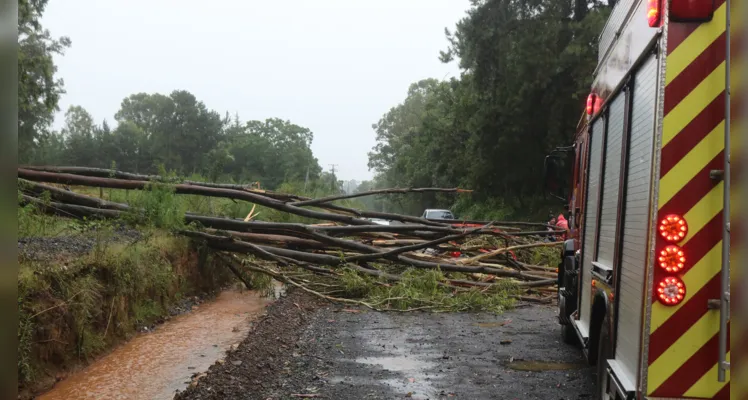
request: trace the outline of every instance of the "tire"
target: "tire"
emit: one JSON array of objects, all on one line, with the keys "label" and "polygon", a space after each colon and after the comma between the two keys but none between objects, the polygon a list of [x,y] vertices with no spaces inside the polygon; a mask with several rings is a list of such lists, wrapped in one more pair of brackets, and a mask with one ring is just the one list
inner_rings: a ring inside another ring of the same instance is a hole
[{"label": "tire", "polygon": [[579,341],[576,332],[571,324],[561,325],[561,329],[562,339],[565,344],[571,345],[575,347],[579,345]]},{"label": "tire", "polygon": [[607,361],[612,355],[612,349],[609,343],[610,332],[609,331],[609,320],[607,314],[603,320],[599,336],[597,352],[597,375],[596,379],[597,383],[596,388],[598,394],[596,398],[603,400],[607,400],[611,398],[607,395],[608,386],[608,382],[606,369]]}]

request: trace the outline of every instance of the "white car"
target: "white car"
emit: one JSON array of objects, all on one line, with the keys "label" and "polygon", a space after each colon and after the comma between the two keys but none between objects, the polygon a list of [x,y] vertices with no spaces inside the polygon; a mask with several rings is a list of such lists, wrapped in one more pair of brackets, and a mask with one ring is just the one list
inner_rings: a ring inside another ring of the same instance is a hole
[{"label": "white car", "polygon": [[450,210],[442,209],[426,209],[423,214],[421,218],[430,219],[436,219],[451,220],[456,219]]},{"label": "white car", "polygon": [[390,225],[390,221],[382,219],[376,218],[371,218],[370,221],[376,224],[381,225]]}]

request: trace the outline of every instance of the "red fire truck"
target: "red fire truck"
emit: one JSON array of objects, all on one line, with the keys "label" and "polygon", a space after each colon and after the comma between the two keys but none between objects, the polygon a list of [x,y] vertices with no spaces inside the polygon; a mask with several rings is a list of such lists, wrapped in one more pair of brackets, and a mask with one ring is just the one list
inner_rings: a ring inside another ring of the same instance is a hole
[{"label": "red fire truck", "polygon": [[588,361],[596,367],[600,399],[726,399],[730,398],[729,242],[730,171],[727,151],[730,141],[730,85],[730,0],[618,0],[599,38],[599,56],[591,91],[568,156],[574,155],[573,174],[569,204],[571,239],[565,243],[559,274],[559,320],[564,341],[581,345]]}]

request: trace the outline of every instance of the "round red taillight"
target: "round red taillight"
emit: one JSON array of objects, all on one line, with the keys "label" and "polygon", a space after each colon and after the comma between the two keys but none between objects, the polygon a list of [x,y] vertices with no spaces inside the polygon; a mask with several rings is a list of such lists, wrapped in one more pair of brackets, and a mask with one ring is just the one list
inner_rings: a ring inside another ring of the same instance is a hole
[{"label": "round red taillight", "polygon": [[597,96],[595,98],[593,109],[593,114],[597,114],[600,110],[602,108],[603,100],[601,97]]},{"label": "round red taillight", "polygon": [[660,221],[659,228],[659,233],[664,240],[674,243],[679,241],[685,238],[688,232],[688,227],[686,221],[678,215],[672,214],[666,216]]},{"label": "round red taillight", "polygon": [[679,247],[675,245],[669,245],[661,250],[658,258],[660,267],[669,273],[675,273],[681,271],[685,265],[686,259],[684,251]]},{"label": "round red taillight", "polygon": [[670,306],[679,304],[684,298],[686,294],[686,288],[684,283],[677,277],[666,277],[660,281],[656,289],[659,301],[664,304]]},{"label": "round red taillight", "polygon": [[592,115],[594,110],[594,106],[596,101],[597,96],[593,93],[590,93],[587,98],[586,107],[586,111],[587,115]]},{"label": "round red taillight", "polygon": [[660,5],[660,0],[648,0],[648,7],[647,11],[648,25],[651,27],[655,27],[659,26],[660,16],[661,12]]}]

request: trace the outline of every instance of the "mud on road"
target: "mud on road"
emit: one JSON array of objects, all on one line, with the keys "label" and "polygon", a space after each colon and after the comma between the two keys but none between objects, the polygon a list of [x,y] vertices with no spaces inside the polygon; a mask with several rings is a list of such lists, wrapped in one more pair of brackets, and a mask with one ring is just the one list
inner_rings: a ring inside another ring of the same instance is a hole
[{"label": "mud on road", "polygon": [[175,399],[274,399],[322,398],[335,400],[371,399],[593,399],[592,368],[584,364],[579,350],[561,343],[554,308],[543,306],[521,308],[499,315],[480,313],[380,313],[317,302],[298,292],[292,293],[269,307],[268,314],[236,351],[229,354],[223,364],[213,366],[208,375],[199,380],[198,384],[177,395]]}]

